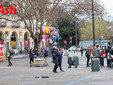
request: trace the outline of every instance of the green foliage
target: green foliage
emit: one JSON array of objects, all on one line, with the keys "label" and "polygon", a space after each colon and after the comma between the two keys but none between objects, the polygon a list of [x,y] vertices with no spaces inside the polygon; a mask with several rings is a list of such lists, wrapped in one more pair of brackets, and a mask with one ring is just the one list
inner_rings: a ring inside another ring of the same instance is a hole
[{"label": "green foliage", "polygon": [[[72,39],[73,43],[71,44],[75,45],[76,44],[75,41],[75,21],[69,20],[71,19],[66,19],[62,18],[58,23],[58,27],[61,38],[59,41],[60,43],[58,44],[63,46],[64,44],[65,39],[66,40],[68,45],[69,47],[70,45],[70,37],[72,37]],[[79,31],[78,29],[78,33],[79,35]],[[79,42],[79,37],[78,40]]]},{"label": "green foliage", "polygon": [[[108,24],[102,19],[98,19],[100,18],[96,19],[95,20],[95,38],[96,40],[100,40],[100,35],[104,35],[104,39],[108,39],[109,33],[108,29],[106,28],[108,28]],[[86,21],[85,28],[81,28],[80,30],[81,36],[81,40],[85,41],[88,40],[93,40],[93,34],[92,21],[88,21],[87,23]]]}]

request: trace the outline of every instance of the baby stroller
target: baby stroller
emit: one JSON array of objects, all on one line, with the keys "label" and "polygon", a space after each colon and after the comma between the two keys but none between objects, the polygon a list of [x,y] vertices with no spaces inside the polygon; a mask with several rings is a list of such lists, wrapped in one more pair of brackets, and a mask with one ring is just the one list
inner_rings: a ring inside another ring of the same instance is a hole
[{"label": "baby stroller", "polygon": [[68,64],[69,64],[68,68],[71,68],[71,65],[74,65],[76,69],[79,64],[77,55],[76,57],[75,55],[72,59],[72,57],[68,57]]}]

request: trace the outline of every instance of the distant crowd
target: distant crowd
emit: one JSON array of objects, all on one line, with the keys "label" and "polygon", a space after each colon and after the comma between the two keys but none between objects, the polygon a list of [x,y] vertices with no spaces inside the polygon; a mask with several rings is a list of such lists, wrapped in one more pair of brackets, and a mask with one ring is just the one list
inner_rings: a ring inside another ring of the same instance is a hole
[{"label": "distant crowd", "polygon": [[[108,59],[107,60],[107,66],[109,67],[111,63],[109,62],[112,61],[113,61],[113,56],[112,58],[113,52],[113,48],[112,50],[111,46],[108,46],[107,50],[106,48],[105,50],[103,46],[100,47],[99,45],[96,45],[95,47],[94,45],[92,50],[89,46],[85,52],[85,55],[87,59],[87,67],[89,67],[89,64],[90,58],[98,58],[100,61],[100,65],[103,66],[104,66],[104,58]],[[83,55],[83,50],[81,47],[81,55]]]}]

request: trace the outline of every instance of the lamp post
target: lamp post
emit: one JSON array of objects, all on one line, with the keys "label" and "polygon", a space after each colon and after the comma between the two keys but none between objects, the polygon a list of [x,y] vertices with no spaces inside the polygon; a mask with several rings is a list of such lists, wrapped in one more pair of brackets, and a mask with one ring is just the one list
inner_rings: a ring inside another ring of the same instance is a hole
[{"label": "lamp post", "polygon": [[75,21],[75,31],[76,43],[76,48],[77,46],[77,31],[76,20]]},{"label": "lamp post", "polygon": [[76,43],[76,48],[77,46],[77,39],[78,35],[77,37],[77,31],[76,20],[77,15],[75,13],[75,31]]},{"label": "lamp post", "polygon": [[95,32],[94,19],[94,5],[93,0],[92,1],[92,19],[93,31],[93,45],[95,45]]}]

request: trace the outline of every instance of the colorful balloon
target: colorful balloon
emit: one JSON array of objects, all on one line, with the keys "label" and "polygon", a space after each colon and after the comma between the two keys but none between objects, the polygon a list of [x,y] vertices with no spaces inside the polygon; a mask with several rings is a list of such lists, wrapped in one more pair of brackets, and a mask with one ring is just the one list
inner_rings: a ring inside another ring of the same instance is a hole
[{"label": "colorful balloon", "polygon": [[44,39],[46,39],[46,35],[44,33],[43,38]]},{"label": "colorful balloon", "polygon": [[43,33],[46,33],[45,26],[42,26],[42,29]]},{"label": "colorful balloon", "polygon": [[60,36],[58,33],[57,36],[58,40]]},{"label": "colorful balloon", "polygon": [[47,26],[46,27],[45,29],[47,34],[49,33],[49,30]]}]

